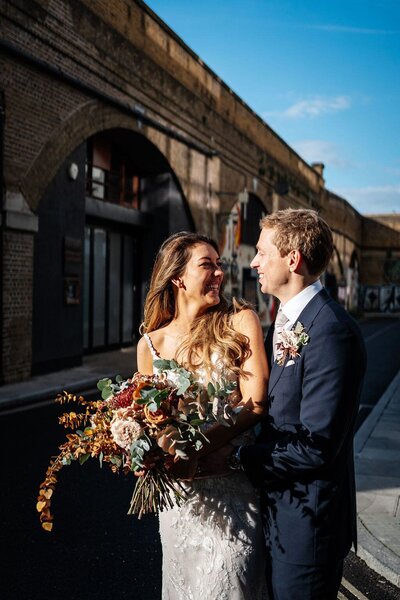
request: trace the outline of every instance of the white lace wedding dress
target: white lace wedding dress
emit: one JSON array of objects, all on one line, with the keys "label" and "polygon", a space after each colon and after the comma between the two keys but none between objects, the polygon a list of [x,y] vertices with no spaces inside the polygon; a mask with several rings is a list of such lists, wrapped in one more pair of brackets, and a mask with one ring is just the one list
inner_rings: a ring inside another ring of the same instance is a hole
[{"label": "white lace wedding dress", "polygon": [[[190,496],[182,506],[160,512],[159,519],[163,558],[163,577],[162,600],[260,600],[266,598],[265,565],[265,554],[258,496],[243,471],[232,471],[232,474],[195,480],[185,486]],[[215,381],[227,378],[226,368],[217,361],[211,378]],[[231,441],[237,445],[249,442],[253,432],[247,432]],[[145,336],[154,360],[161,358],[153,346],[149,336]],[[198,379],[203,382],[204,373],[198,371]]]}]

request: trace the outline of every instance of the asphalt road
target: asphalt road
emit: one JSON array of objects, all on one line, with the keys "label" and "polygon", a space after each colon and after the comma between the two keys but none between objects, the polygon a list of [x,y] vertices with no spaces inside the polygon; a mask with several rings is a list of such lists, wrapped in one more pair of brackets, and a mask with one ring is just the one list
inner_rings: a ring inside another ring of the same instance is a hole
[{"label": "asphalt road", "polygon": [[[49,459],[63,439],[64,432],[57,422],[57,415],[64,410],[56,404],[39,408],[0,415],[2,482],[0,512],[0,600],[108,600],[113,597],[122,600],[159,600],[161,587],[161,551],[155,517],[147,516],[140,521],[126,514],[134,484],[132,478],[112,474],[105,466],[101,471],[97,462],[89,461],[83,466],[72,464],[61,472],[53,503],[55,519],[54,530],[50,534],[41,530],[35,508],[38,487],[43,478]],[[400,335],[400,319],[379,319],[360,323],[367,345],[369,362],[360,415],[360,424],[400,368],[400,354],[397,348]],[[372,600],[394,600],[400,597],[399,590],[394,588],[352,555],[346,560],[345,576],[350,588],[342,587],[342,598],[368,598]],[[353,594],[349,588],[356,589],[358,596]]]},{"label": "asphalt road", "polygon": [[361,404],[358,422],[358,428],[368,415],[388,386],[400,368],[400,353],[399,349],[400,331],[400,319],[388,317],[384,318],[369,319],[361,322],[360,325],[366,344],[367,350],[367,370],[364,382],[361,398]]}]

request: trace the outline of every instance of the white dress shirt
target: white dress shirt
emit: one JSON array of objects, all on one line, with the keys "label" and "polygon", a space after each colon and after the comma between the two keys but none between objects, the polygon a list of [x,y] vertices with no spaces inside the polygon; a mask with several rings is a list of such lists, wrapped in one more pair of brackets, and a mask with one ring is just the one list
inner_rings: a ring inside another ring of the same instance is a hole
[{"label": "white dress shirt", "polygon": [[296,323],[302,311],[311,300],[323,287],[319,279],[308,286],[284,304],[281,304],[280,308],[289,320],[284,327],[285,330],[290,330]]}]

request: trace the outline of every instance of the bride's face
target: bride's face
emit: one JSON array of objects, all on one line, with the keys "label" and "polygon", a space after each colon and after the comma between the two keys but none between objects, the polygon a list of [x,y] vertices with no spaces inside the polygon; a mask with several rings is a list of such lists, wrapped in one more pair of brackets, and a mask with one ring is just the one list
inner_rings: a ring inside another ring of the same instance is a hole
[{"label": "bride's face", "polygon": [[220,291],[223,279],[223,274],[220,257],[213,247],[206,243],[200,243],[192,247],[191,251],[191,255],[184,272],[178,280],[182,283],[178,286],[179,292],[188,301],[193,301],[200,305],[200,309],[204,310],[219,303],[220,301]]}]

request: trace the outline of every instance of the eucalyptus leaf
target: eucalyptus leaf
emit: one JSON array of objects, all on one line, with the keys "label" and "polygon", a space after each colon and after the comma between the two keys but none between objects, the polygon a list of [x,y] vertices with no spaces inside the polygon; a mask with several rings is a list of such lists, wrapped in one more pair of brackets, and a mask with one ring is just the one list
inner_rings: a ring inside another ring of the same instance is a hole
[{"label": "eucalyptus leaf", "polygon": [[80,465],[83,465],[90,457],[90,453],[86,453],[88,454],[80,455],[78,460],[79,460]]},{"label": "eucalyptus leaf", "polygon": [[196,418],[190,421],[190,423],[193,427],[197,427],[205,423],[204,422],[204,421],[200,419]]},{"label": "eucalyptus leaf", "polygon": [[171,361],[163,359],[156,359],[153,364],[156,368],[163,371],[170,369],[171,365]]},{"label": "eucalyptus leaf", "polygon": [[209,396],[214,396],[216,392],[214,386],[211,382],[209,382],[207,388],[207,392]]},{"label": "eucalyptus leaf", "polygon": [[177,391],[177,395],[180,396],[184,394],[190,386],[190,382],[187,380],[185,380],[180,383]]},{"label": "eucalyptus leaf", "polygon": [[159,393],[159,390],[152,388],[142,388],[140,392],[141,393],[141,397],[146,400],[155,398]]},{"label": "eucalyptus leaf", "polygon": [[104,387],[102,391],[101,396],[103,400],[106,400],[113,395],[113,393],[111,387]]},{"label": "eucalyptus leaf", "polygon": [[140,398],[135,400],[135,403],[141,405],[147,404],[147,398]]},{"label": "eucalyptus leaf", "polygon": [[102,378],[104,379],[100,379],[97,384],[97,388],[101,391],[102,391],[104,387],[105,387],[110,384],[109,383],[110,380],[107,378]]}]

